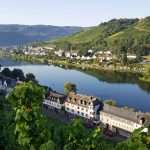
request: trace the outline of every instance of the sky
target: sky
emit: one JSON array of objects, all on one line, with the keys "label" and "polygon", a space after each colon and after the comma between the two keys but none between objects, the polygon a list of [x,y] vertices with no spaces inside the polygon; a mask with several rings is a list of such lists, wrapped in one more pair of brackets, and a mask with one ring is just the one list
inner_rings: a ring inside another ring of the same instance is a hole
[{"label": "sky", "polygon": [[114,18],[143,18],[147,16],[150,16],[150,0],[0,0],[0,24],[26,24],[30,25],[43,24],[47,25],[68,26],[84,26],[82,27],[94,26]]}]

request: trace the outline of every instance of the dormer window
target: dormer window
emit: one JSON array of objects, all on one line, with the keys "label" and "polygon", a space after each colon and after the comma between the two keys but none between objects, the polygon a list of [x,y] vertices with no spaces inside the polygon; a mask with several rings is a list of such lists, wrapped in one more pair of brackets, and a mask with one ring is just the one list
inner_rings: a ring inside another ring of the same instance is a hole
[{"label": "dormer window", "polygon": [[88,104],[86,103],[88,102],[84,101],[84,105]]},{"label": "dormer window", "polygon": [[144,124],[145,120],[144,116],[143,118],[140,119],[140,124]]},{"label": "dormer window", "polygon": [[76,102],[76,98],[75,99],[74,97],[73,102]]}]

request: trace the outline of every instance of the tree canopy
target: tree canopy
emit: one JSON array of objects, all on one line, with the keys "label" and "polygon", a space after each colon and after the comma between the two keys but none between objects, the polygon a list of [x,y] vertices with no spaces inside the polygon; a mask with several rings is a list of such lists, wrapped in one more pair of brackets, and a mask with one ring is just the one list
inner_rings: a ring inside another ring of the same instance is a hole
[{"label": "tree canopy", "polygon": [[117,102],[114,100],[105,100],[104,103],[107,104],[114,106],[117,106]]},{"label": "tree canopy", "polygon": [[67,95],[71,92],[76,92],[77,90],[76,85],[72,83],[68,82],[64,84],[64,91],[66,95],[67,93]]},{"label": "tree canopy", "polygon": [[32,82],[28,82],[30,83],[25,83],[19,86],[17,86],[11,91],[7,97],[7,98],[11,104],[15,112],[15,120],[16,124],[15,129],[15,135],[17,135],[18,142],[22,147],[24,149],[38,149],[42,144],[42,148],[48,141],[49,143],[49,133],[46,127],[46,121],[41,112],[39,108],[40,104],[41,106],[44,99],[44,89],[36,85]]}]

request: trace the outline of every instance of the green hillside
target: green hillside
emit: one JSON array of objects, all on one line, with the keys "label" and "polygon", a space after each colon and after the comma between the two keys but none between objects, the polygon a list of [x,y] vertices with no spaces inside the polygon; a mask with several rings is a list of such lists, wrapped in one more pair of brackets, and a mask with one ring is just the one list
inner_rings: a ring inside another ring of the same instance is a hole
[{"label": "green hillside", "polygon": [[146,17],[146,18],[140,20],[138,19],[113,19],[107,22],[101,23],[100,25],[93,27],[88,28],[85,30],[79,33],[74,34],[74,35],[63,38],[60,40],[54,42],[58,48],[63,48],[67,50],[77,50],[81,53],[86,53],[88,49],[93,48],[95,51],[100,50],[105,50],[111,49],[114,53],[118,53],[125,52],[135,53],[139,55],[146,55],[150,54],[150,17]]},{"label": "green hillside", "polygon": [[69,37],[62,39],[65,40],[66,40],[70,42],[76,43],[89,42],[97,38],[98,38],[98,37],[102,31],[103,29],[103,27],[95,26],[97,27],[93,27],[86,29],[88,30],[83,30],[85,31],[72,35],[74,36],[69,36]]},{"label": "green hillside", "polygon": [[84,31],[73,35],[63,39],[65,40],[75,43],[73,42],[80,43],[89,42],[101,37],[104,38],[113,34],[120,31],[124,30],[128,28],[128,26],[130,26],[137,22],[139,20],[137,19],[122,19],[116,20],[118,19],[113,19],[108,22],[103,23],[95,27],[88,28],[88,29]]}]

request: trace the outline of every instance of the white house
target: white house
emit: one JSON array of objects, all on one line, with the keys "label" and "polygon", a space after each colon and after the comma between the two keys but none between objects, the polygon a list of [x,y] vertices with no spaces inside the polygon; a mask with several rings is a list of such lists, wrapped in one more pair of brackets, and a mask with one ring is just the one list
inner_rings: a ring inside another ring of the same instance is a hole
[{"label": "white house", "polygon": [[54,92],[50,92],[50,93],[45,99],[43,103],[43,106],[47,107],[49,109],[56,110],[60,111],[64,105],[64,102],[66,98],[67,97],[59,93]]},{"label": "white house", "polygon": [[147,126],[150,122],[150,117],[149,119],[145,117],[145,115],[141,113],[129,111],[130,110],[125,110],[122,108],[116,107],[106,104],[104,104],[103,108],[100,112],[100,121],[106,128],[111,130],[117,133],[122,135],[127,136],[131,135],[131,134],[134,130],[140,128],[142,125],[147,124]]},{"label": "white house", "polygon": [[79,94],[72,92],[68,95],[68,96],[65,102],[65,109],[68,114],[70,118],[74,118],[79,117],[84,118],[86,120],[99,120],[99,116],[98,113],[100,110],[101,105],[101,101],[100,101],[96,98],[92,96],[90,96]]},{"label": "white house", "polygon": [[133,54],[128,54],[127,57],[129,59],[136,59],[137,57],[137,55]]},{"label": "white house", "polygon": [[86,58],[83,54],[81,58],[82,60],[86,60]]},{"label": "white house", "polygon": [[65,52],[65,56],[68,58],[72,57],[71,56],[71,53],[69,52]]},{"label": "white house", "polygon": [[88,52],[88,53],[92,53],[91,54],[95,51],[93,49],[89,49]]},{"label": "white house", "polygon": [[60,57],[61,57],[65,55],[65,51],[61,49],[58,51],[53,52]]}]

